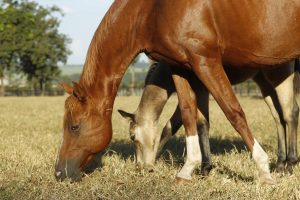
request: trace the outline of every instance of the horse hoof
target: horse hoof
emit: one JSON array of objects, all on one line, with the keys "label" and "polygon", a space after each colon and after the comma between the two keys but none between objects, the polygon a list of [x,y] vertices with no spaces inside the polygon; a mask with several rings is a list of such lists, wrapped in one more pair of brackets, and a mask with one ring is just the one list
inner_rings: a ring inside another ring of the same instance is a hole
[{"label": "horse hoof", "polygon": [[202,166],[200,174],[205,177],[209,175],[209,174],[212,169],[212,165],[207,165],[203,167]]},{"label": "horse hoof", "polygon": [[175,181],[176,185],[181,185],[189,183],[191,183],[191,180],[185,179],[180,177],[176,177]]},{"label": "horse hoof", "polygon": [[285,164],[281,162],[279,163],[277,163],[276,168],[276,172],[279,173],[284,173],[285,171]]},{"label": "horse hoof", "polygon": [[276,183],[276,182],[273,178],[269,177],[266,177],[261,180],[262,184],[269,185],[275,185]]},{"label": "horse hoof", "polygon": [[293,165],[292,164],[288,164],[286,170],[290,175],[293,174]]}]

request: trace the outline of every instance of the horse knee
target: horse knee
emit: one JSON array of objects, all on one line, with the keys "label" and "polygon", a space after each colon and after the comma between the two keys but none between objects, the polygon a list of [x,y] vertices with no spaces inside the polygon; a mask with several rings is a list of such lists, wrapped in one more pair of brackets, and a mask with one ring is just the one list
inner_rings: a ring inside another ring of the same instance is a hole
[{"label": "horse knee", "polygon": [[246,120],[245,114],[240,105],[239,105],[235,107],[231,107],[231,111],[229,116],[228,117],[229,120],[235,129],[239,132],[245,129],[247,129],[248,126]]},{"label": "horse knee", "polygon": [[299,114],[299,107],[297,103],[298,102],[295,102],[293,108],[293,115],[294,119],[298,120]]},{"label": "horse knee", "polygon": [[183,124],[187,132],[187,134],[195,134],[197,131],[197,125],[196,127],[197,119],[197,115],[193,106],[191,105],[187,106],[184,106],[181,110],[181,115]]},{"label": "horse knee", "polygon": [[205,120],[201,121],[197,120],[197,127],[198,135],[208,135],[209,125],[207,121]]}]

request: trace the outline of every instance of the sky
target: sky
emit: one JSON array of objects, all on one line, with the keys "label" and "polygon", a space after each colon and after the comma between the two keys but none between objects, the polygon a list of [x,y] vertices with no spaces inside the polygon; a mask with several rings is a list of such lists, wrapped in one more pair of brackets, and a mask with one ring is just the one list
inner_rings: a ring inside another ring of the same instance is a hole
[{"label": "sky", "polygon": [[86,56],[87,50],[93,35],[100,22],[114,0],[33,0],[43,6],[51,6],[55,5],[61,8],[65,15],[61,19],[60,29],[59,27],[60,32],[65,34],[73,40],[69,47],[72,52],[68,59],[68,64],[83,64]]}]

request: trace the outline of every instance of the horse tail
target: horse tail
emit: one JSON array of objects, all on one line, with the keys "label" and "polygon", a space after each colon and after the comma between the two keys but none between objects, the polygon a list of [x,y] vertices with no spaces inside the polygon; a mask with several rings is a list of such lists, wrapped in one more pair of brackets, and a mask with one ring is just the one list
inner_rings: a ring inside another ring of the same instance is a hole
[{"label": "horse tail", "polygon": [[299,59],[296,59],[295,61],[294,76],[294,90],[296,95],[298,95],[300,92],[300,63]]}]

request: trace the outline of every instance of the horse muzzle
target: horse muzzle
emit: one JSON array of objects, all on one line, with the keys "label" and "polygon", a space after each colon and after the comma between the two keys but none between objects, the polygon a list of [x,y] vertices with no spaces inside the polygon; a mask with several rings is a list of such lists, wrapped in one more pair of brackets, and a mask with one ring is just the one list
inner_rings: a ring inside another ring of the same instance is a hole
[{"label": "horse muzzle", "polygon": [[80,169],[80,165],[79,161],[73,159],[71,160],[67,160],[60,162],[58,162],[55,168],[55,172],[54,174],[57,181],[62,181],[66,179],[70,179],[72,183],[73,182],[81,181],[83,174]]}]

